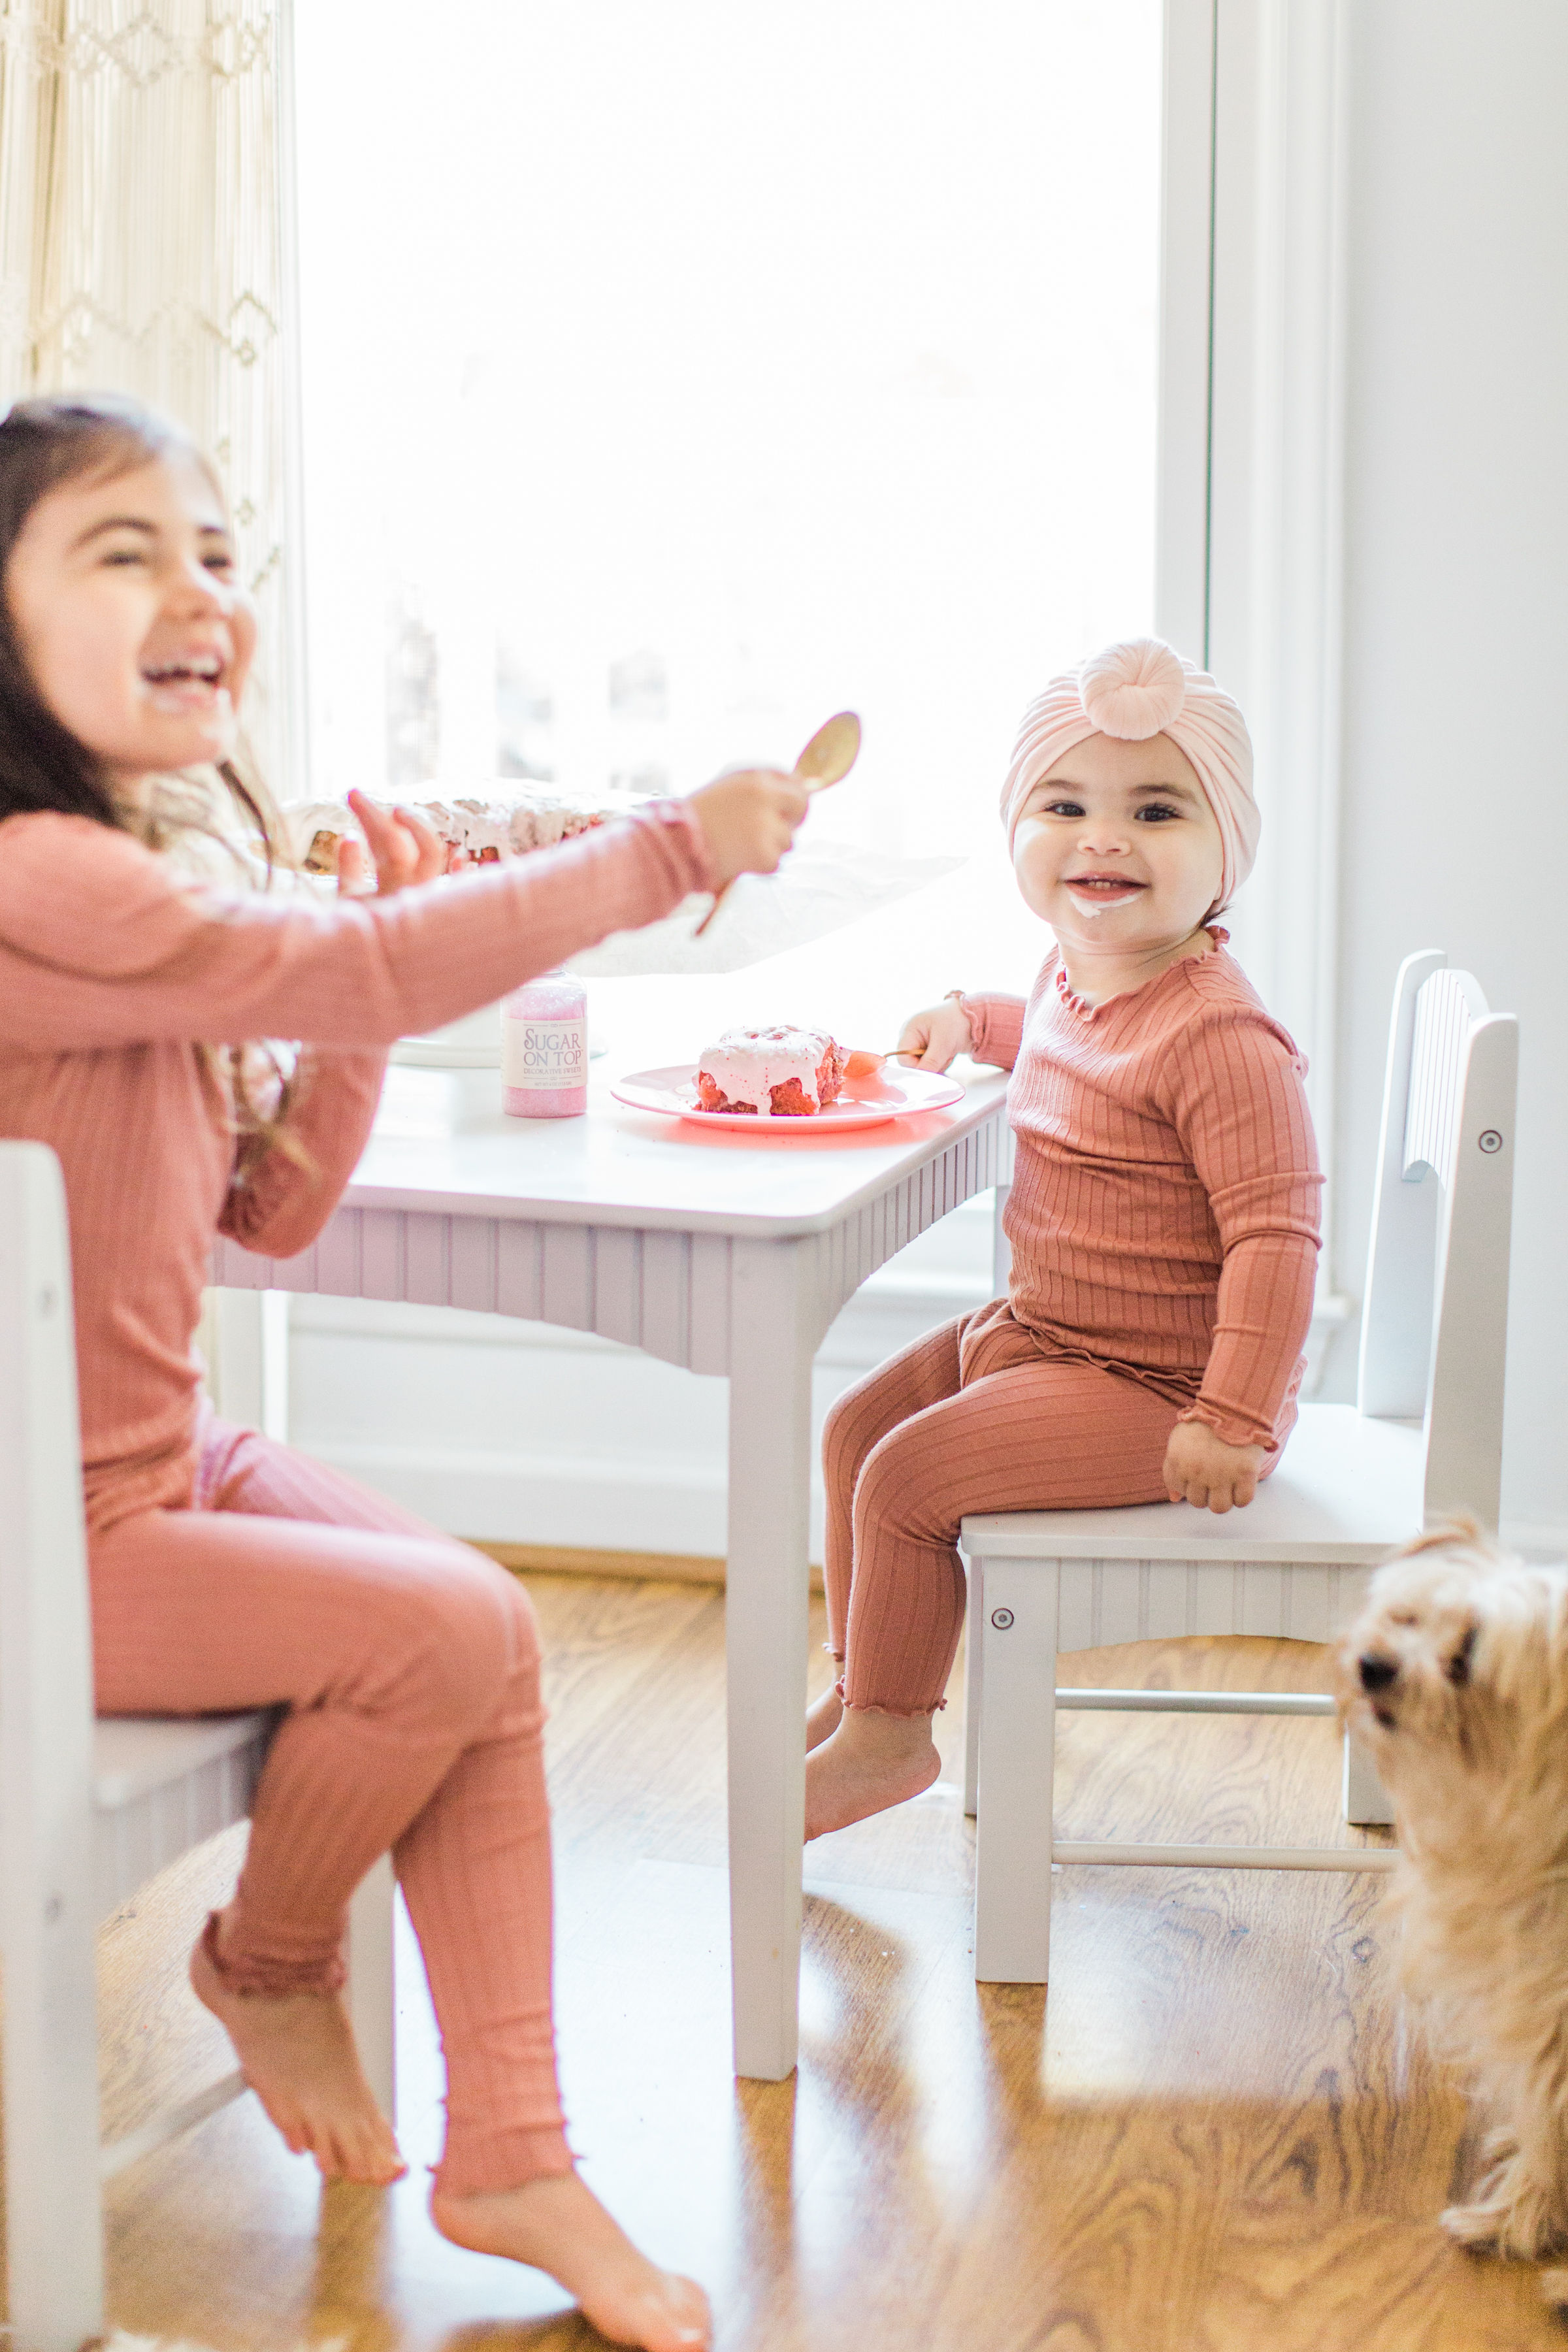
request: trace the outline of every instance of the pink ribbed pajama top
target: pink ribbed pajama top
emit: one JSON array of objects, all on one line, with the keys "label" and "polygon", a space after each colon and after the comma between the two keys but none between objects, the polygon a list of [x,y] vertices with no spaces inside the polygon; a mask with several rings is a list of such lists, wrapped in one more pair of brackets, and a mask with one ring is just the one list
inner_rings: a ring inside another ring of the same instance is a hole
[{"label": "pink ribbed pajama top", "polygon": [[[0,824],[0,1134],[47,1142],[64,1167],[72,1253],[99,1709],[176,1714],[286,1706],[258,1791],[248,1853],[220,1963],[237,1985],[277,1991],[336,1984],[347,1898],[369,1864],[390,1846],[425,1954],[447,2063],[449,2128],[439,2183],[453,2194],[504,2188],[569,2166],[555,2080],[551,2009],[551,1890],[536,1631],[525,1594],[500,1568],[324,1468],[203,1412],[192,1340],[216,1232],[277,1257],[305,1248],[330,1216],[368,1137],[390,1041],[456,1018],[613,930],[654,920],[711,879],[696,819],[672,803],[531,857],[376,899],[226,895],[193,885],[126,834],[60,814],[17,814]],[[239,1175],[228,1106],[202,1047],[266,1036],[306,1040],[287,1124],[302,1157],[275,1148]]]},{"label": "pink ribbed pajama top", "polygon": [[1272,1468],[1292,1424],[1313,1295],[1321,1183],[1300,1055],[1223,946],[1179,962],[1141,989],[1094,1006],[1071,992],[1054,950],[1028,998],[964,995],[976,1058],[1014,1070],[1007,1101],[1017,1150],[1005,1224],[1014,1255],[1008,1296],[920,1339],[837,1402],[825,1431],[830,1646],[847,1661],[843,1689],[851,1704],[913,1715],[940,1705],[962,1625],[963,1578],[955,1546],[963,1517],[985,1511],[1098,1507],[1162,1499],[1163,1454],[1177,1418],[1201,1418],[1231,1445],[1263,1444]]}]

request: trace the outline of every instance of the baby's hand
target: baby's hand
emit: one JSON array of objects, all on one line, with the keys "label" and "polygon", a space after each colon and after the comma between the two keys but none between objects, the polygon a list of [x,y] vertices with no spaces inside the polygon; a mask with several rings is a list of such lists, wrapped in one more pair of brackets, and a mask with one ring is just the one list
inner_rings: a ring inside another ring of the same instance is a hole
[{"label": "baby's hand", "polygon": [[1204,1421],[1177,1421],[1169,1441],[1162,1473],[1171,1501],[1183,1501],[1220,1514],[1249,1504],[1254,1498],[1266,1450],[1262,1445],[1230,1446]]},{"label": "baby's hand", "polygon": [[729,772],[690,795],[689,805],[698,819],[720,887],[744,871],[772,873],[789,846],[810,803],[805,786],[777,770],[747,769]]},{"label": "baby's hand", "polygon": [[365,849],[351,835],[340,840],[338,853],[338,888],[341,896],[389,895],[404,887],[429,880],[446,871],[446,846],[425,820],[410,809],[400,807],[388,814],[363,793],[355,790],[348,794],[349,804],[363,825],[375,867],[374,882],[367,875]]},{"label": "baby's hand", "polygon": [[937,1005],[917,1013],[906,1021],[898,1039],[900,1067],[922,1067],[939,1072],[945,1071],[958,1055],[971,1052],[973,1040],[969,1017],[957,999],[950,998]]}]

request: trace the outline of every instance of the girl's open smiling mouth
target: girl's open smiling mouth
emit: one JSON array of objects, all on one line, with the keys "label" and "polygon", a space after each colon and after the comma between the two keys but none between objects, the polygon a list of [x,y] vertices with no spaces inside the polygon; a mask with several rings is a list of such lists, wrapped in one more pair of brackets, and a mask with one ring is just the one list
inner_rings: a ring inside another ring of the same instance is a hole
[{"label": "girl's open smiling mouth", "polygon": [[142,665],[141,676],[153,707],[173,716],[212,709],[224,690],[226,666],[219,656],[203,651]]}]

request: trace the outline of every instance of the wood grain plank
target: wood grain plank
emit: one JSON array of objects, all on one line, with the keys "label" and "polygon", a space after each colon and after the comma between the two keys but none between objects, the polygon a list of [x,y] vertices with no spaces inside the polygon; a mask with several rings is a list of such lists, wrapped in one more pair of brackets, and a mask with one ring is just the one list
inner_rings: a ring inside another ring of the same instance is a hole
[{"label": "wood grain plank", "polygon": [[595,1234],[589,1229],[578,1226],[547,1224],[541,1227],[541,1318],[545,1321],[580,1329],[594,1328],[594,1252]]},{"label": "wood grain plank", "polygon": [[731,1251],[729,1236],[702,1234],[691,1236],[691,1257],[689,1325],[689,1368],[696,1372],[719,1375],[727,1371],[729,1363]]},{"label": "wood grain plank", "polygon": [[1060,1578],[1058,1612],[1058,1641],[1061,1651],[1077,1651],[1089,1647],[1095,1637],[1095,1596],[1097,1562],[1073,1561],[1063,1564]]},{"label": "wood grain plank", "polygon": [[450,1303],[450,1244],[452,1219],[445,1216],[412,1215],[405,1219],[404,1237],[405,1295],[409,1301],[419,1304],[444,1305]]},{"label": "wood grain plank", "polygon": [[401,1300],[406,1296],[404,1247],[405,1221],[401,1213],[394,1210],[367,1209],[354,1213],[361,1223],[361,1258],[363,1297],[386,1300]]},{"label": "wood grain plank", "polygon": [[510,1219],[501,1221],[498,1235],[497,1307],[500,1312],[523,1319],[540,1319],[542,1312],[542,1227],[534,1223]]},{"label": "wood grain plank", "polygon": [[664,1360],[685,1365],[689,1356],[689,1297],[692,1263],[690,1237],[687,1234],[650,1231],[642,1235],[642,1296],[640,1344]]},{"label": "wood grain plank", "polygon": [[304,1250],[285,1260],[267,1259],[265,1263],[268,1271],[268,1287],[306,1296],[319,1292],[324,1287],[319,1277],[319,1244],[312,1244]]},{"label": "wood grain plank", "polygon": [[339,1211],[329,1223],[315,1244],[315,1274],[322,1293],[353,1297],[363,1295],[363,1272],[361,1259],[362,1213],[352,1211]]},{"label": "wood grain plank", "polygon": [[488,1312],[494,1311],[497,1304],[497,1223],[487,1217],[457,1217],[449,1220],[449,1301],[454,1307]]},{"label": "wood grain plank", "polygon": [[602,1337],[630,1346],[640,1345],[643,1329],[642,1249],[645,1237],[633,1229],[604,1228],[595,1233],[595,1328]]}]

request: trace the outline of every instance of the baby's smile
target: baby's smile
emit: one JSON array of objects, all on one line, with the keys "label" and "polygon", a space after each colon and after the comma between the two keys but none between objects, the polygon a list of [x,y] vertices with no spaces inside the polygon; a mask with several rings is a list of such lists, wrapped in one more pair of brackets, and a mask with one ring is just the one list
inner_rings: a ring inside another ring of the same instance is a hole
[{"label": "baby's smile", "polygon": [[1129,903],[1136,895],[1149,888],[1148,884],[1128,875],[1100,871],[1063,877],[1064,886],[1084,912],[1098,912],[1112,906]]}]

